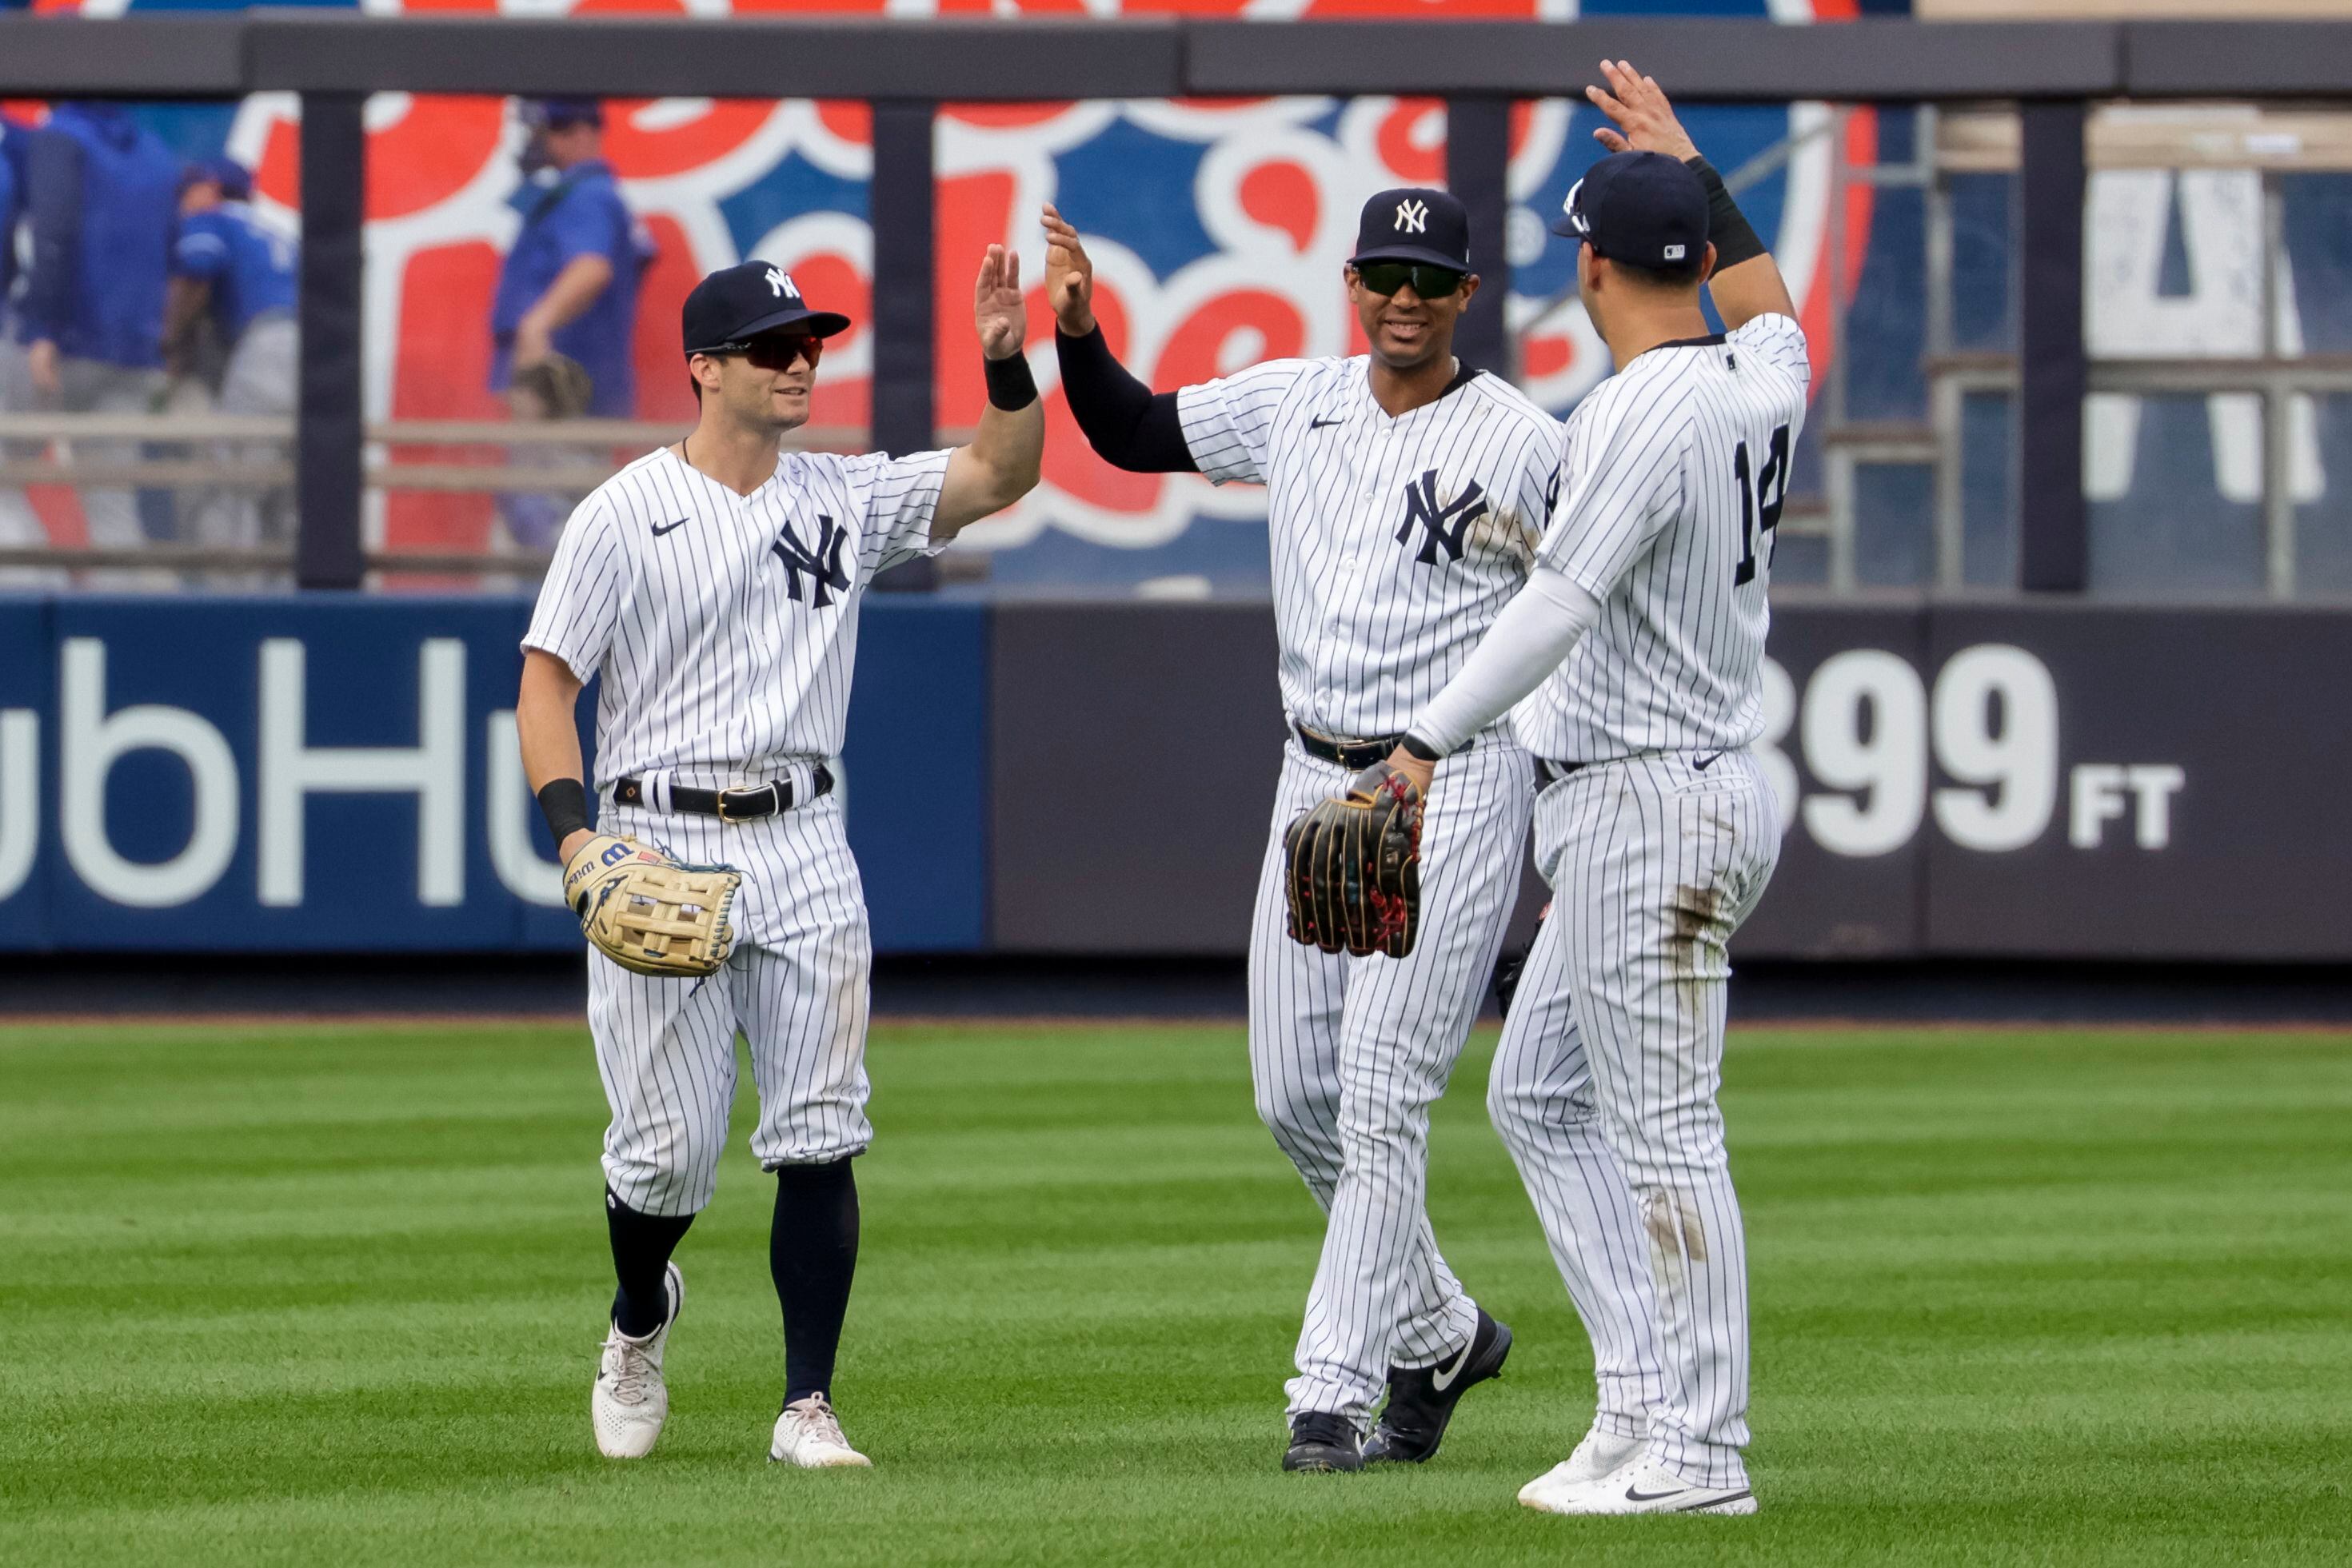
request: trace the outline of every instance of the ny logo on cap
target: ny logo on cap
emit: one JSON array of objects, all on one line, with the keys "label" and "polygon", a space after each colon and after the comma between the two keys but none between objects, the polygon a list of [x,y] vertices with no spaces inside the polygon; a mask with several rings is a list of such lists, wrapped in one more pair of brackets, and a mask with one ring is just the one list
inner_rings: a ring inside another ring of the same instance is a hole
[{"label": "ny logo on cap", "polygon": [[765,280],[776,296],[799,298],[800,292],[791,277],[774,267],[770,267],[765,273]]},{"label": "ny logo on cap", "polygon": [[1563,204],[1564,213],[1576,233],[1581,235],[1590,235],[1590,222],[1581,210],[1579,200],[1584,182],[1580,179],[1571,186]]},{"label": "ny logo on cap", "polygon": [[1425,233],[1428,210],[1425,202],[1409,199],[1400,203],[1396,210],[1394,232]]}]

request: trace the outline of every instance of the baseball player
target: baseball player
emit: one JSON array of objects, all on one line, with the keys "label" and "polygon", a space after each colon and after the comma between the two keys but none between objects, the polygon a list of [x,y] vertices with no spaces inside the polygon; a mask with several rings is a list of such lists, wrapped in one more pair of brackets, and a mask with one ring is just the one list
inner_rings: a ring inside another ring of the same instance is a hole
[{"label": "baseball player", "polygon": [[[1538,863],[1557,895],[1518,983],[1490,1083],[1491,1113],[1520,1170],[1595,1349],[1600,1413],[1570,1458],[1521,1490],[1527,1506],[1561,1513],[1755,1512],[1744,1459],[1748,1376],[1744,1239],[1716,1103],[1726,1020],[1727,941],[1759,899],[1778,859],[1780,823],[1772,789],[1749,748],[1760,733],[1762,662],[1773,539],[1810,385],[1806,343],[1778,268],[1653,81],[1617,61],[1589,96],[1615,123],[1598,136],[1610,150],[1570,194],[1559,232],[1580,240],[1579,287],[1618,371],[1580,403],[1568,424],[1562,488],[1528,581],[1451,683],[1419,713],[1389,765],[1444,801],[1448,757],[1507,711],[1545,780],[1535,807]],[[1710,333],[1699,302],[1707,284],[1728,333]],[[1445,847],[1430,843],[1425,876],[1442,875]]]},{"label": "baseball player", "polygon": [[[769,1454],[805,1469],[868,1464],[845,1436],[830,1402],[835,1361],[857,1251],[859,1209],[850,1161],[871,1142],[864,1056],[871,950],[867,920],[828,760],[842,745],[863,591],[887,566],[940,549],[967,525],[1013,503],[1037,482],[1045,422],[1025,358],[1018,259],[992,246],[980,270],[974,312],[986,362],[988,401],[970,445],[898,457],[782,451],[780,438],[805,422],[824,340],[850,325],[845,316],[811,308],[786,273],[757,260],[710,274],[683,307],[685,361],[701,407],[691,434],[632,464],[588,497],[564,528],[527,634],[518,718],[524,767],[567,864],[567,894],[614,860],[673,856],[741,878],[706,950],[725,961],[702,977],[660,977],[592,952],[588,1012],[612,1119],[604,1138],[605,1205],[617,1289],[591,1402],[595,1440],[609,1458],[638,1458],[653,1448],[668,1411],[662,1357],[684,1296],[673,1250],[711,1197],[735,1086],[734,1035],[746,1036],[761,1110],[751,1151],[777,1179],[770,1264],[784,1318],[786,1391]],[[583,684],[597,674],[596,830],[592,831],[573,711]],[[604,912],[580,898],[592,936]]]},{"label": "baseball player", "polygon": [[[1444,191],[1405,187],[1367,201],[1345,280],[1370,352],[1350,358],[1276,361],[1156,396],[1115,360],[1091,311],[1091,266],[1076,231],[1048,206],[1048,279],[1064,385],[1074,414],[1097,453],[1118,468],[1265,484],[1280,649],[1279,681],[1289,728],[1250,948],[1250,1050],[1257,1110],[1329,1218],[1288,1387],[1287,1470],[1359,1470],[1366,1461],[1421,1461],[1433,1455],[1463,1392],[1502,1370],[1511,1333],[1471,1300],[1437,1249],[1425,1211],[1427,1122],[1472,1025],[1515,895],[1532,792],[1531,762],[1500,724],[1486,726],[1444,765],[1448,788],[1427,821],[1431,843],[1445,846],[1420,895],[1426,936],[1407,955],[1326,953],[1290,939],[1285,916],[1283,831],[1295,817],[1391,749],[1407,719],[1443,686],[1525,578],[1558,476],[1558,424],[1504,380],[1461,364],[1451,352],[1455,325],[1475,293],[1465,209]],[[1369,1443],[1362,1437],[1385,1386],[1387,1400]]]}]

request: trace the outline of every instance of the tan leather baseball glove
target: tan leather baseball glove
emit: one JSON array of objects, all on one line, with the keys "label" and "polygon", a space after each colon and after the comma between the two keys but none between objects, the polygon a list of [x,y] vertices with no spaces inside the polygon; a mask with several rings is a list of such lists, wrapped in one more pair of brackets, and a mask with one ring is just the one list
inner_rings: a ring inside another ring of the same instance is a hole
[{"label": "tan leather baseball glove", "polygon": [[638,973],[659,977],[701,977],[717,972],[734,943],[730,913],[742,877],[730,867],[680,864],[665,852],[625,838],[599,833],[580,848],[565,866],[564,894],[590,943],[619,965]]}]

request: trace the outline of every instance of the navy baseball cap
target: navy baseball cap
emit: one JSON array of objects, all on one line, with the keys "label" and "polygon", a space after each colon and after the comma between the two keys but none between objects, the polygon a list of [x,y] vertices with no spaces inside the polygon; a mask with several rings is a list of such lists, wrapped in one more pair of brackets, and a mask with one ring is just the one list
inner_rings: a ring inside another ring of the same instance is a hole
[{"label": "navy baseball cap", "polygon": [[1652,269],[1674,269],[1696,266],[1708,241],[1709,203],[1706,189],[1695,172],[1673,157],[1649,151],[1613,153],[1596,162],[1569,193],[1561,219],[1551,225],[1554,233],[1591,245],[1594,255]]},{"label": "navy baseball cap", "polygon": [[1468,272],[1468,214],[1461,203],[1446,192],[1430,188],[1407,187],[1382,191],[1372,196],[1360,211],[1359,241],[1350,263],[1391,260],[1414,262]]},{"label": "navy baseball cap", "polygon": [[593,98],[541,98],[522,99],[520,116],[527,125],[556,131],[581,123],[603,128],[604,118],[600,100]]},{"label": "navy baseball cap", "polygon": [[836,334],[850,327],[849,318],[838,313],[809,309],[794,280],[779,267],[755,259],[709,274],[688,296],[682,312],[683,339],[686,355],[737,351],[753,337],[765,332],[793,327],[821,339]]},{"label": "navy baseball cap", "polygon": [[252,191],[251,172],[235,160],[224,156],[193,162],[184,171],[181,182],[182,191],[196,183],[210,183],[219,186],[223,199],[230,201],[249,200]]}]

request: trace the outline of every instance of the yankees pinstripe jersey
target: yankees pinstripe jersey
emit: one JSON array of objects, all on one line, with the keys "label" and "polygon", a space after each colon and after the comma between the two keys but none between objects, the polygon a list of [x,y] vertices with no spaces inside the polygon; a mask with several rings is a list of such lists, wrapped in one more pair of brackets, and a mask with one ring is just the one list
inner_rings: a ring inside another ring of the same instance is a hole
[{"label": "yankees pinstripe jersey", "polygon": [[839,752],[850,692],[860,598],[876,572],[933,549],[929,536],[950,455],[941,450],[898,457],[784,452],[769,483],[746,498],[690,466],[667,446],[628,465],[581,503],[562,536],[522,645],[559,655],[583,681],[601,672],[595,774],[600,789],[618,777],[666,768],[751,780]]},{"label": "yankees pinstripe jersey", "polygon": [[1787,316],[1764,315],[1724,337],[1660,346],[1640,355],[1581,402],[1567,424],[1562,491],[1538,555],[1601,602],[1601,616],[1558,670],[1512,712],[1513,726],[1531,751],[1558,761],[1593,761],[1658,751],[1728,749],[1748,745],[1761,733],[1761,664],[1774,536],[1787,489],[1791,454],[1805,415],[1810,368],[1802,329]]},{"label": "yankees pinstripe jersey", "polygon": [[1179,392],[1179,411],[1187,444],[1200,470],[1217,484],[1238,480],[1267,484],[1273,581],[1281,648],[1278,682],[1286,710],[1295,720],[1331,736],[1376,737],[1398,733],[1455,672],[1529,570],[1559,476],[1559,423],[1499,378],[1467,371],[1436,401],[1392,419],[1373,398],[1367,358],[1274,361]]}]

